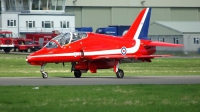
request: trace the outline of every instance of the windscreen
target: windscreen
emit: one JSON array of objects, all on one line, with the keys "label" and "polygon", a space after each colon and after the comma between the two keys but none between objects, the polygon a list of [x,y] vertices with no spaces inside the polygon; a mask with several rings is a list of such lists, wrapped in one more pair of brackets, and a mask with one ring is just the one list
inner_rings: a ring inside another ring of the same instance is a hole
[{"label": "windscreen", "polygon": [[0,37],[5,38],[11,38],[12,36],[12,34],[10,33],[2,33],[1,32]]},{"label": "windscreen", "polygon": [[67,33],[61,34],[55,37],[44,46],[47,48],[57,48],[58,46],[56,43],[56,42],[61,46],[72,43],[72,42],[76,42],[76,41],[81,39],[87,37],[87,33],[79,32],[71,32]]},{"label": "windscreen", "polygon": [[58,46],[54,41],[50,41],[44,46],[47,48],[57,48]]},{"label": "windscreen", "polygon": [[[64,33],[66,34],[61,34],[55,37],[51,40],[44,46],[47,48],[57,48],[58,46],[56,42],[54,42],[57,41],[60,46],[65,45],[63,44],[68,44],[70,41],[71,37],[71,33]],[[52,40],[56,40],[54,41]]]}]

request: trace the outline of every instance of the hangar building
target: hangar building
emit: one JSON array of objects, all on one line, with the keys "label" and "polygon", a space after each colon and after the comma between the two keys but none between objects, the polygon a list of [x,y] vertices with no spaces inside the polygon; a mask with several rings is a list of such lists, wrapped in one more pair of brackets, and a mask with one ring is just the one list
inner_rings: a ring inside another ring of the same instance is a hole
[{"label": "hangar building", "polygon": [[199,47],[200,41],[200,21],[156,21],[149,26],[151,26],[149,29],[149,38],[150,36],[151,40],[158,41],[174,43],[179,44],[184,44],[184,47],[180,48],[166,49],[168,48],[162,47],[158,47],[157,50],[164,51],[170,50],[173,51],[183,51],[187,54],[189,52],[194,52],[199,51],[200,45]]},{"label": "hangar building", "polygon": [[[171,51],[169,50],[177,51],[181,51],[188,52],[193,51],[197,52],[200,47],[199,38],[200,40],[200,31],[199,27],[198,22],[200,22],[200,0],[189,0],[191,1],[185,0],[145,0],[67,0],[66,3],[65,13],[71,13],[75,14],[75,27],[93,27],[93,31],[100,27],[105,27],[109,25],[131,25],[134,20],[139,12],[145,7],[152,7],[152,11],[149,34],[152,40],[157,40],[162,41],[161,38],[165,38],[164,41],[168,42],[183,44],[185,45],[184,48],[173,49],[171,48],[158,48],[158,50],[162,50]],[[192,22],[189,26],[184,24]]]}]

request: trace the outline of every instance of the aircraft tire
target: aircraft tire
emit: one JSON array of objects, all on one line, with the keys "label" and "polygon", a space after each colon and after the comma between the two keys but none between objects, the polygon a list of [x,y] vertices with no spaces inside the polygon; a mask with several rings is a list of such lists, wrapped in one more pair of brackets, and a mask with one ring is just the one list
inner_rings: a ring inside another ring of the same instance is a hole
[{"label": "aircraft tire", "polygon": [[9,53],[10,52],[10,48],[7,48],[3,49],[5,53]]},{"label": "aircraft tire", "polygon": [[30,53],[31,51],[30,47],[29,49],[28,47],[27,52]]},{"label": "aircraft tire", "polygon": [[48,78],[48,73],[47,72],[43,72],[42,75],[42,76],[44,79]]},{"label": "aircraft tire", "polygon": [[123,70],[119,69],[118,70],[116,73],[117,78],[123,78],[124,77],[124,73]]},{"label": "aircraft tire", "polygon": [[15,49],[14,47],[13,52],[16,52],[16,48]]},{"label": "aircraft tire", "polygon": [[76,78],[80,78],[82,74],[80,70],[75,69],[74,71],[74,75]]},{"label": "aircraft tire", "polygon": [[17,48],[16,47],[15,52],[19,52],[19,49]]}]

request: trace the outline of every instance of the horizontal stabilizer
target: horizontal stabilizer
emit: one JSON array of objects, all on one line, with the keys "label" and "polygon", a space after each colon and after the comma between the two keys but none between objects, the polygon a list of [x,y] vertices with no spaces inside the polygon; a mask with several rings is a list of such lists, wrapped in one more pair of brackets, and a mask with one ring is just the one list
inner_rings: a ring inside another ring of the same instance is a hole
[{"label": "horizontal stabilizer", "polygon": [[184,45],[180,44],[176,44],[164,42],[154,41],[152,41],[148,43],[147,42],[146,46],[157,46],[170,47],[182,47]]},{"label": "horizontal stabilizer", "polygon": [[137,57],[138,58],[149,58],[162,57],[170,57],[172,55],[142,55]]}]

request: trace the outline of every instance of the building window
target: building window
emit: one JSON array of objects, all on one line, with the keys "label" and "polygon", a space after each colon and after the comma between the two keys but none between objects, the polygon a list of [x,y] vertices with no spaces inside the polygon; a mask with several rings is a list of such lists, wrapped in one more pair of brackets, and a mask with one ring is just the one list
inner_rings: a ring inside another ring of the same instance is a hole
[{"label": "building window", "polygon": [[15,4],[15,0],[5,0],[6,10],[16,10]]},{"label": "building window", "polygon": [[69,28],[69,21],[60,21],[60,27],[63,28]]},{"label": "building window", "polygon": [[199,38],[194,38],[194,44],[199,44]]},{"label": "building window", "polygon": [[[21,8],[23,8],[23,10],[29,10],[29,0],[20,0],[21,3],[20,3],[22,7]],[[19,8],[20,8],[20,7],[19,7]]]},{"label": "building window", "polygon": [[16,20],[7,20],[7,26],[16,26]]},{"label": "building window", "polygon": [[51,9],[52,10],[63,10],[64,6],[63,8],[63,4],[64,4],[66,0],[55,0],[51,2],[51,6],[52,4]]},{"label": "building window", "polygon": [[179,39],[178,38],[174,38],[174,44],[179,44]]},{"label": "building window", "polygon": [[54,21],[42,21],[42,28],[53,28],[54,27],[53,22]]},{"label": "building window", "polygon": [[64,5],[66,0],[32,0],[32,5],[31,3],[32,7],[32,10],[63,10],[64,9]]},{"label": "building window", "polygon": [[29,28],[35,28],[35,21],[26,21],[26,27]]},{"label": "building window", "polygon": [[67,28],[71,27],[70,26],[69,21],[67,21]]},{"label": "building window", "polygon": [[163,42],[165,42],[165,38],[158,38],[158,41]]}]

